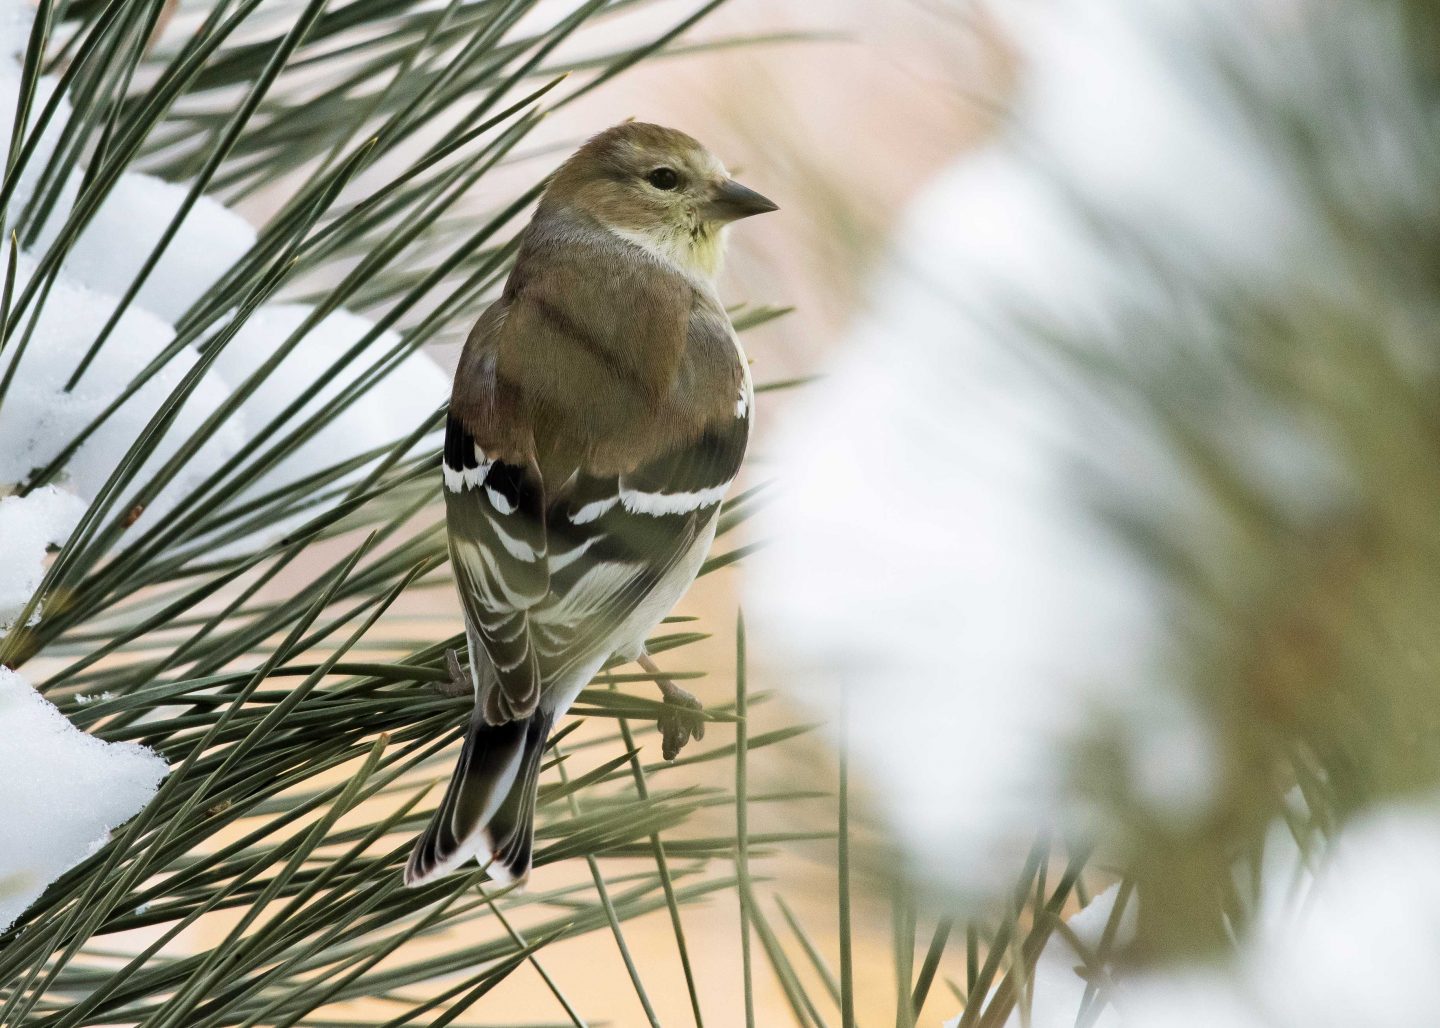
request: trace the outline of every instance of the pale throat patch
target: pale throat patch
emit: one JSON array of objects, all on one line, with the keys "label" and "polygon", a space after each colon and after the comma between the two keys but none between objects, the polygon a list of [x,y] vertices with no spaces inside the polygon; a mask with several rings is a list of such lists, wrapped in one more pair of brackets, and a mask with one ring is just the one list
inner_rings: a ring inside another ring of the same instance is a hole
[{"label": "pale throat patch", "polygon": [[640,247],[661,262],[674,268],[690,278],[710,282],[718,276],[724,261],[726,226],[718,226],[707,232],[697,234],[682,226],[651,233],[623,227],[606,226],[613,234]]}]

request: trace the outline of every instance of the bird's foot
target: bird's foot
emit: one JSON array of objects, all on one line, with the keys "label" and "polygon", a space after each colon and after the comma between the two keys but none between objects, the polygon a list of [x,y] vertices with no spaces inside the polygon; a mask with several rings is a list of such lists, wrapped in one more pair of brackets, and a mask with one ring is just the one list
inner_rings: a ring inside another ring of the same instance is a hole
[{"label": "bird's foot", "polygon": [[637,661],[646,671],[655,676],[666,708],[656,721],[662,737],[662,755],[668,762],[674,760],[691,738],[704,739],[705,721],[703,706],[698,698],[663,675],[648,655],[642,655]]},{"label": "bird's foot", "polygon": [[666,761],[674,760],[692,737],[698,740],[704,737],[706,719],[701,702],[691,693],[671,683],[661,681],[661,687],[667,709],[658,717],[657,724],[662,736],[662,754]]},{"label": "bird's foot", "polygon": [[449,680],[432,683],[432,688],[443,697],[456,698],[473,695],[473,685],[470,677],[460,663],[457,651],[453,649],[447,649],[445,655],[445,665],[450,676]]}]

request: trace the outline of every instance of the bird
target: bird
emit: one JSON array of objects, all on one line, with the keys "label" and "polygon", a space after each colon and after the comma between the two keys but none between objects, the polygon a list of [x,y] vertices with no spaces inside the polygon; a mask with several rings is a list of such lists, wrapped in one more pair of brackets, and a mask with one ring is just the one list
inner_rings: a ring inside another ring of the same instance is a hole
[{"label": "bird", "polygon": [[475,699],[457,764],[441,802],[414,846],[403,876],[407,886],[425,885],[475,859],[498,885],[524,884],[531,869],[538,776],[549,733],[597,671],[613,658],[640,663],[658,682],[667,708],[659,721],[666,760],[705,729],[700,702],[665,678],[645,650],[645,639],[693,582],[714,539],[721,502],[739,471],[749,440],[755,399],[749,364],[716,288],[729,224],[779,207],[732,177],[722,162],[695,138],[672,128],[630,120],[591,137],[552,174],[520,239],[516,259],[499,298],[480,315],[461,352],[447,417],[441,466],[449,551],[463,613],[469,668],[447,653],[451,678]]}]

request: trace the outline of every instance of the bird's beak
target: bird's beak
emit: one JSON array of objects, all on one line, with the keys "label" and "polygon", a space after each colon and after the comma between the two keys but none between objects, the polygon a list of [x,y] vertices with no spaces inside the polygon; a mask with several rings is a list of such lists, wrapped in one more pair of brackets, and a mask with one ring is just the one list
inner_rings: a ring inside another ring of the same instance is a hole
[{"label": "bird's beak", "polygon": [[721,222],[731,222],[755,215],[779,210],[778,205],[759,193],[729,178],[723,180],[714,187],[706,211],[709,219]]}]

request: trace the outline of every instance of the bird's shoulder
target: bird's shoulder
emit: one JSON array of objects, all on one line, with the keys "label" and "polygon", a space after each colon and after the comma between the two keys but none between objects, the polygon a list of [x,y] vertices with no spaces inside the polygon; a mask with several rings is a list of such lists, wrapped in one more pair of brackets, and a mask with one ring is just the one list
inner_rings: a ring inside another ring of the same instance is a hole
[{"label": "bird's shoulder", "polygon": [[506,283],[505,294],[526,303],[542,300],[591,311],[680,320],[693,301],[692,295],[700,283],[647,249],[582,216],[561,211],[538,217],[523,232],[514,268]]},{"label": "bird's shoulder", "polygon": [[563,223],[530,226],[501,297],[481,316],[467,342],[457,375],[451,410],[486,452],[507,459],[534,458],[557,468],[568,464],[601,474],[629,470],[702,437],[714,423],[728,424],[746,389],[745,364],[727,314],[712,289],[658,263],[643,250],[599,228]]},{"label": "bird's shoulder", "polygon": [[453,385],[448,420],[482,448],[490,458],[523,465],[534,459],[534,441],[521,395],[500,377],[499,354],[511,300],[503,294],[484,311],[471,330],[462,350]]}]

